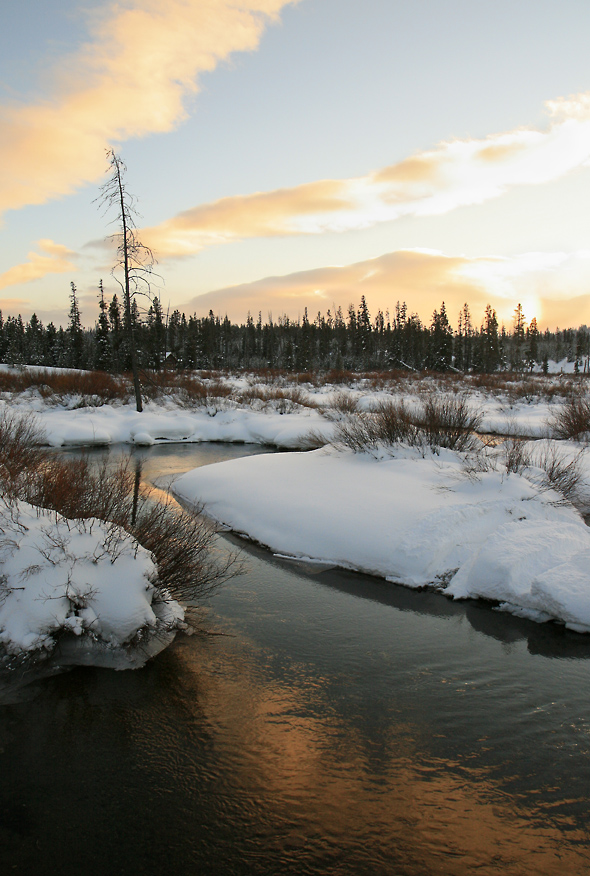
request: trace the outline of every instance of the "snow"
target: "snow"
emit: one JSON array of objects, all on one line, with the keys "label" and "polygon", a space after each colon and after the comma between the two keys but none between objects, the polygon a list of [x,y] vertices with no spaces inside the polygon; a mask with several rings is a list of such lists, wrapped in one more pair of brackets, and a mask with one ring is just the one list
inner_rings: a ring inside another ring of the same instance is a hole
[{"label": "snow", "polygon": [[274,445],[285,449],[300,447],[310,431],[317,429],[329,436],[333,431],[333,425],[329,423],[316,411],[294,414],[264,413],[242,409],[218,411],[213,415],[201,410],[187,412],[173,403],[161,406],[148,402],[140,415],[129,405],[107,405],[97,408],[83,408],[70,410],[44,407],[36,410],[27,404],[10,405],[10,410],[24,413],[33,412],[50,446],[57,447],[73,445],[98,446],[125,443],[143,446],[165,441],[178,442],[224,441]]},{"label": "snow", "polygon": [[[488,470],[476,472],[460,454],[397,447],[393,453],[355,454],[328,446],[322,450],[254,456],[203,467],[176,480],[173,491],[188,504],[206,503],[207,513],[224,525],[263,544],[279,554],[360,570],[412,587],[435,586],[450,597],[491,599],[501,609],[540,621],[555,619],[578,631],[590,631],[590,532],[577,511],[544,486],[542,472],[533,466],[513,475],[494,460],[494,449],[483,451]],[[74,522],[20,503],[16,521],[11,508],[0,502],[0,644],[7,655],[55,654],[61,663],[90,663],[120,667],[140,665],[164,647],[184,625],[182,608],[152,587],[153,559],[126,534],[97,521]],[[293,386],[293,400],[272,396],[269,387],[247,376],[221,379],[232,385],[233,395],[190,407],[173,397],[147,402],[142,414],[123,402],[80,408],[80,397],[45,399],[34,389],[0,396],[0,412],[34,414],[49,446],[130,444],[144,447],[163,442],[242,442],[298,451],[310,446],[310,433],[331,442],[348,406],[370,412],[385,400],[402,401],[409,407],[418,407],[425,391],[441,391],[433,380],[380,385],[362,378],[346,386]],[[496,392],[471,386],[468,403],[483,414],[482,431],[538,439],[551,434],[550,421],[560,402],[507,389]],[[571,442],[557,442],[560,454],[571,460],[581,448]],[[548,442],[536,440],[533,455],[538,460]],[[580,464],[590,481],[589,453]],[[553,389],[564,386],[561,378],[554,377]]]},{"label": "snow", "polygon": [[[55,653],[62,663],[83,663],[97,665],[138,666],[172,640],[177,629],[183,628],[183,611],[176,602],[164,599],[151,582],[156,570],[151,555],[123,530],[97,520],[71,521],[54,512],[39,509],[22,502],[10,505],[0,499],[0,644],[8,657],[25,653],[44,656]],[[125,649],[132,642],[145,646],[145,651]]]},{"label": "snow", "polygon": [[434,586],[455,598],[482,598],[497,601],[503,609],[541,620],[555,619],[576,630],[590,631],[590,531],[572,505],[559,505],[560,497],[542,484],[539,470],[529,469],[527,475],[508,474],[500,467],[475,475],[466,469],[463,456],[444,449],[437,455],[412,448],[395,450],[395,456],[358,454],[329,447],[311,452],[256,456],[206,466],[185,474],[173,484],[173,492],[188,504],[204,503],[206,512],[227,527],[257,541],[279,554],[355,569],[412,587]]}]

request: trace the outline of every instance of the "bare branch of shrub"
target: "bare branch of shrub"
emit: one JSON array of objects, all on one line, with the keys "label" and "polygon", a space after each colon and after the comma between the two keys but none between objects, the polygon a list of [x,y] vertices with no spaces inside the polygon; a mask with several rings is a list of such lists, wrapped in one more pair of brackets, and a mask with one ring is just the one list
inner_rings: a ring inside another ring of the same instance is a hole
[{"label": "bare branch of shrub", "polygon": [[442,447],[459,451],[465,451],[472,450],[477,444],[475,433],[479,430],[483,417],[480,411],[473,411],[465,394],[449,395],[439,395],[431,392],[423,403],[423,410],[414,420],[425,435],[427,443],[432,449]]},{"label": "bare branch of shrub", "polygon": [[570,503],[579,508],[586,507],[588,500],[588,486],[583,477],[581,462],[585,453],[585,449],[580,450],[577,454],[569,459],[561,453],[555,444],[544,443],[542,449],[533,456],[533,463],[544,472],[544,483],[541,485],[548,489],[552,489],[559,493],[565,501]]},{"label": "bare branch of shrub", "polygon": [[527,440],[515,437],[510,437],[505,440],[501,447],[505,466],[508,473],[512,473],[519,474],[524,468],[531,466],[531,458]]},{"label": "bare branch of shrub", "polygon": [[560,439],[587,440],[590,434],[590,400],[580,394],[573,394],[560,407],[549,420],[549,424],[553,437]]}]

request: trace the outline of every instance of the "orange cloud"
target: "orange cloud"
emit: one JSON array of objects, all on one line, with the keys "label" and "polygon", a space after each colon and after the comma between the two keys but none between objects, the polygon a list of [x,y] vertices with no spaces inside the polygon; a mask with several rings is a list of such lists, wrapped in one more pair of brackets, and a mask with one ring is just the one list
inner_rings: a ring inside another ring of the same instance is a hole
[{"label": "orange cloud", "polygon": [[292,319],[301,316],[306,306],[311,318],[339,306],[345,311],[351,302],[356,306],[364,294],[373,315],[379,309],[392,312],[397,301],[404,301],[427,324],[444,299],[450,320],[454,325],[459,311],[468,301],[474,325],[482,319],[486,304],[490,303],[497,311],[499,319],[510,326],[515,305],[521,301],[528,321],[535,316],[542,328],[564,327],[590,323],[590,301],[586,293],[590,280],[590,252],[572,253],[531,253],[509,258],[490,256],[471,258],[417,250],[400,250],[374,259],[340,267],[328,267],[277,277],[268,277],[255,282],[222,289],[193,298],[181,308],[187,313],[206,314],[210,309],[235,321],[244,321],[247,312],[279,315],[286,314]]},{"label": "orange cloud", "polygon": [[30,309],[30,303],[28,300],[19,298],[0,298],[0,313],[6,313],[4,314],[14,315],[21,312],[23,309],[26,310]]},{"label": "orange cloud", "polygon": [[443,214],[462,206],[475,204],[499,196],[514,186],[543,184],[554,180],[590,162],[590,95],[581,95],[566,101],[553,102],[547,105],[554,119],[547,131],[519,129],[478,140],[459,140],[442,143],[435,149],[421,153],[362,177],[339,180],[323,180],[287,189],[226,198],[187,210],[157,226],[145,229],[150,245],[161,257],[190,255],[207,246],[245,238],[308,234],[359,229],[405,216],[422,216]]},{"label": "orange cloud", "polygon": [[324,180],[289,189],[284,189],[244,196],[229,197],[185,211],[156,227],[143,229],[141,233],[142,239],[160,256],[190,254],[208,245],[246,237],[268,237],[299,233],[295,222],[298,217],[306,217],[310,215],[327,215],[355,207],[354,201],[348,196],[346,183],[340,181]]},{"label": "orange cloud", "polygon": [[58,244],[48,239],[38,240],[38,247],[47,254],[43,255],[33,251],[28,254],[28,261],[14,266],[0,275],[0,289],[32,281],[43,277],[51,273],[62,273],[75,270],[71,259],[75,254],[65,246]]},{"label": "orange cloud", "polygon": [[53,93],[43,102],[32,105],[7,105],[0,108],[0,212],[30,204],[39,204],[101,177],[105,168],[104,152],[107,145],[154,132],[169,131],[185,117],[184,99],[198,90],[198,75],[213,68],[233,52],[255,50],[267,23],[276,19],[282,7],[298,0],[128,0],[124,5],[115,3],[94,15],[90,40],[60,66],[55,73]]}]

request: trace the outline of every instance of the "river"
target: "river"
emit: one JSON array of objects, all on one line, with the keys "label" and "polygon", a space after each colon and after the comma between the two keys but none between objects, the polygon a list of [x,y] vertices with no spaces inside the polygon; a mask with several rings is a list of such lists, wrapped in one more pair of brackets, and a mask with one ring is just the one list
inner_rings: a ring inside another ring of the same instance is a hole
[{"label": "river", "polygon": [[[351,572],[278,559],[261,549],[229,538],[244,549],[248,570],[219,589],[201,610],[196,634],[182,637],[142,670],[121,672],[80,668],[6,691],[0,707],[0,860],[2,873],[120,876],[161,874],[217,876],[316,876],[431,876],[435,874],[587,874],[590,863],[590,638],[496,612],[482,603],[454,603],[439,594],[413,591]],[[176,472],[261,449],[223,445],[159,446],[140,452],[145,477],[160,484]]]}]

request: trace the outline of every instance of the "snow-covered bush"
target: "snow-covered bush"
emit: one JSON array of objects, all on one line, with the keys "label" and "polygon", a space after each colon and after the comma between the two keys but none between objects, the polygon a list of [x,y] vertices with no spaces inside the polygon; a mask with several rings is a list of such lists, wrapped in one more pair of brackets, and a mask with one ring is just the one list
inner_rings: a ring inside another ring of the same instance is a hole
[{"label": "snow-covered bush", "polygon": [[[5,665],[24,657],[45,657],[57,651],[64,662],[110,665],[125,654],[137,666],[170,642],[178,629],[185,629],[184,613],[180,605],[154,583],[157,579],[157,570],[151,554],[139,545],[136,539],[114,524],[91,519],[71,521],[54,512],[32,506],[25,502],[0,499],[0,655]],[[131,656],[128,645],[135,645]]]},{"label": "snow-covered bush", "polygon": [[110,662],[113,650],[136,646],[133,665],[138,665],[170,641],[177,629],[186,628],[183,609],[177,599],[193,602],[239,568],[235,553],[219,559],[214,549],[215,529],[200,513],[187,513],[169,497],[163,499],[141,483],[139,470],[132,470],[129,460],[114,468],[106,464],[94,467],[87,458],[67,460],[35,447],[41,438],[33,421],[4,413],[0,418],[0,647],[6,656],[53,651],[58,642],[62,652],[65,640],[72,653],[72,634],[85,646],[75,648],[75,662]]}]

